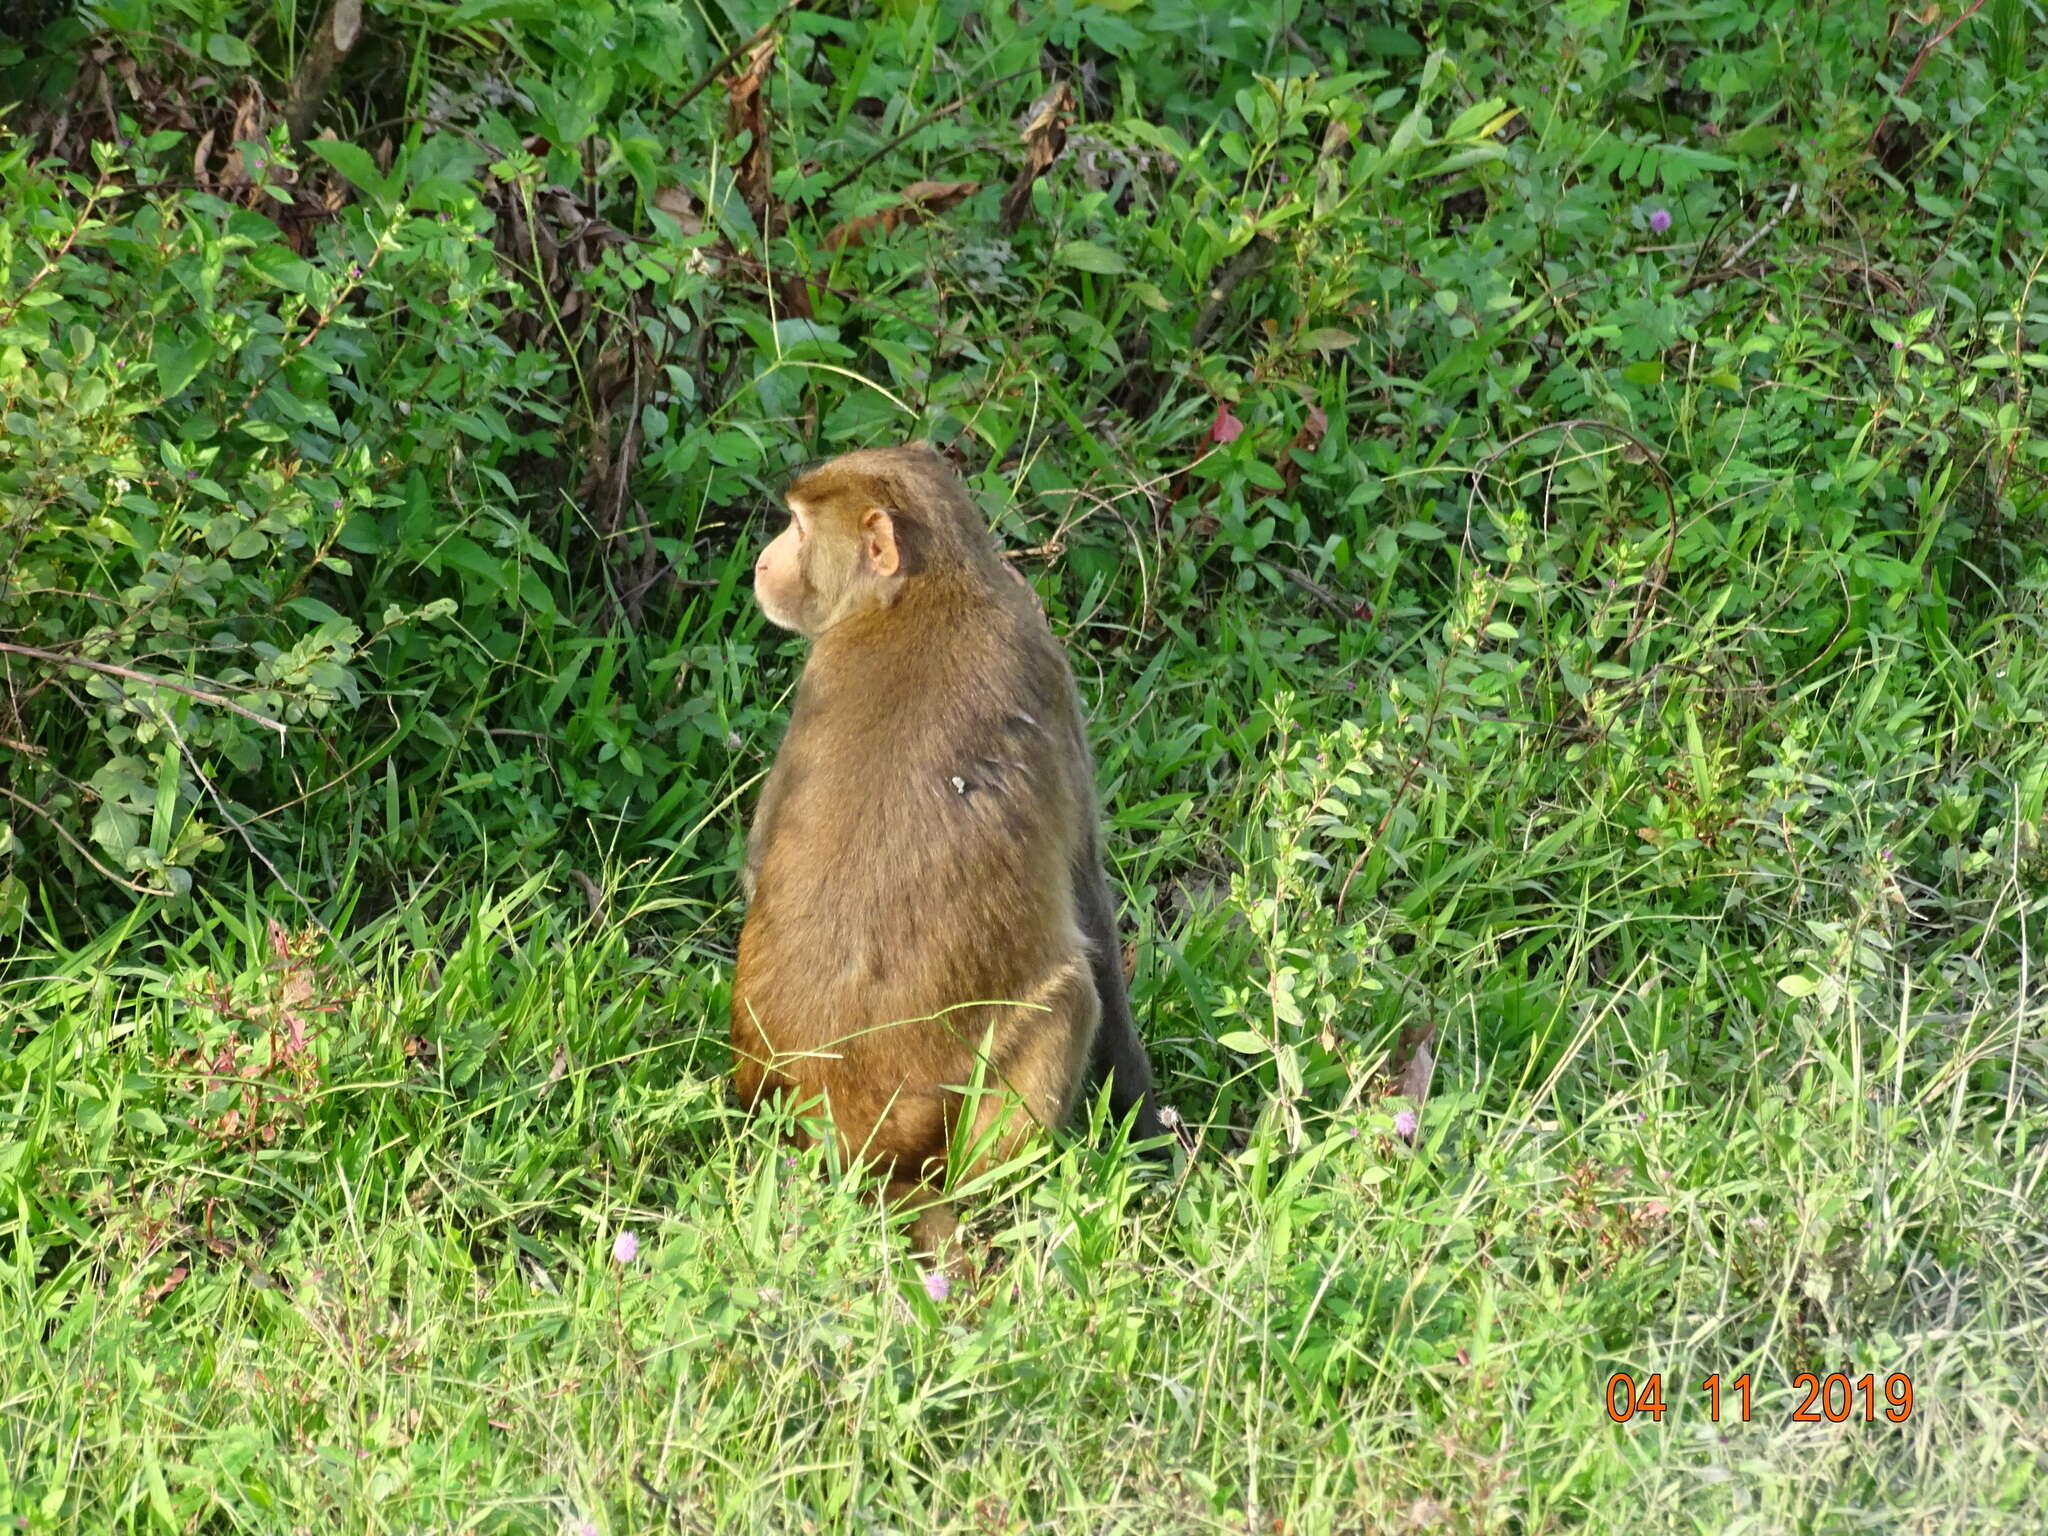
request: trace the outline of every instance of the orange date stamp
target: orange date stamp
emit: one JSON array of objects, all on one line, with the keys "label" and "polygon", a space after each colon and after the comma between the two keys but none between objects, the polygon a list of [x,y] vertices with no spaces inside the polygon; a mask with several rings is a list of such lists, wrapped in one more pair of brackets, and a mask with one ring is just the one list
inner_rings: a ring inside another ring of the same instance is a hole
[{"label": "orange date stamp", "polygon": [[[1910,1376],[1895,1372],[1880,1379],[1870,1372],[1854,1377],[1840,1372],[1823,1375],[1807,1372],[1794,1376],[1791,1390],[1799,1400],[1788,1416],[1792,1423],[1888,1422],[1901,1425],[1911,1417],[1915,1392]],[[1626,1424],[1639,1416],[1661,1424],[1670,1408],[1664,1396],[1663,1372],[1651,1372],[1639,1379],[1627,1372],[1616,1372],[1606,1383],[1605,1404],[1610,1419]],[[1719,1423],[1725,1417],[1747,1423],[1754,1417],[1754,1381],[1748,1372],[1727,1379],[1716,1372],[1699,1383],[1709,1421]]]}]

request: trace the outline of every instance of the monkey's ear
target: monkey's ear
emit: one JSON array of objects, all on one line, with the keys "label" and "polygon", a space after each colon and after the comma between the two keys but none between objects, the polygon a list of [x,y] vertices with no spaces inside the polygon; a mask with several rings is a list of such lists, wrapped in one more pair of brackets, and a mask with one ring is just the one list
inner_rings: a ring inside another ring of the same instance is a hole
[{"label": "monkey's ear", "polygon": [[893,519],[889,512],[880,508],[873,508],[864,513],[860,523],[863,553],[868,567],[873,574],[884,577],[894,576],[900,568],[901,556]]}]

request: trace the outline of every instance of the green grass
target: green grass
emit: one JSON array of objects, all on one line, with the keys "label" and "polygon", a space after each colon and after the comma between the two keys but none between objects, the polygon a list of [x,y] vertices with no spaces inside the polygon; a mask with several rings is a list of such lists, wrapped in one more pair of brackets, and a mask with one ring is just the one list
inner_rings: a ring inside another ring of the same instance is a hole
[{"label": "green grass", "polygon": [[[2030,1533],[2048,1529],[2048,1039],[2041,1026],[2048,863],[2047,59],[2038,6],[2000,1],[1917,55],[1949,23],[1823,8],[1448,5],[1423,20],[1285,3],[798,10],[765,85],[777,222],[740,205],[722,89],[675,104],[771,7],[705,17],[658,0],[475,12],[375,3],[285,207],[219,181],[248,78],[283,98],[312,9],[136,0],[95,13],[147,98],[92,75],[72,23],[0,52],[0,245],[0,641],[228,692],[288,726],[281,737],[196,698],[8,652],[0,690],[0,1529],[216,1533],[780,1531]],[[1147,1163],[1096,1117],[970,1193],[981,1280],[935,1297],[861,1187],[727,1104],[725,1032],[740,836],[802,653],[760,625],[743,588],[767,493],[807,456],[916,433],[953,443],[1072,652],[1092,721],[1141,1027],[1194,1150]],[[1013,232],[999,228],[1025,110],[1056,80],[1077,91],[1073,137]],[[982,183],[939,215],[837,249],[826,235],[924,179]],[[1876,1420],[1800,1419],[1802,1373],[1871,1378]],[[1431,1028],[1427,1098],[1397,1096],[1397,1041]],[[1608,1415],[1616,1373],[1660,1380],[1663,1414]]]}]

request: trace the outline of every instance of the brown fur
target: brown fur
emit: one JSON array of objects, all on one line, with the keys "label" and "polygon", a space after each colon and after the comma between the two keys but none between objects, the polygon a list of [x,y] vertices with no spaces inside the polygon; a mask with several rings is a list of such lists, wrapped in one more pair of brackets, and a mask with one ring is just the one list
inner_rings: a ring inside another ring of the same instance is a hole
[{"label": "brown fur", "polygon": [[843,1149],[883,1174],[890,1197],[923,1206],[914,1234],[923,1249],[955,1256],[953,1212],[940,1200],[948,1151],[970,1081],[985,1080],[972,1135],[1002,1126],[973,1166],[1009,1156],[1033,1130],[1062,1123],[1086,1082],[1111,1079],[1113,1107],[1138,1110],[1137,1133],[1158,1134],[1147,1061],[1128,1012],[1112,907],[1098,851],[1092,765],[1072,674],[1027,585],[1014,580],[997,554],[982,515],[936,453],[916,447],[852,453],[802,477],[788,491],[794,523],[762,556],[756,588],[770,617],[813,637],[786,738],[762,793],[747,858],[748,907],[733,990],[732,1033],[739,1097],[750,1107],[772,1092],[824,1100]]}]

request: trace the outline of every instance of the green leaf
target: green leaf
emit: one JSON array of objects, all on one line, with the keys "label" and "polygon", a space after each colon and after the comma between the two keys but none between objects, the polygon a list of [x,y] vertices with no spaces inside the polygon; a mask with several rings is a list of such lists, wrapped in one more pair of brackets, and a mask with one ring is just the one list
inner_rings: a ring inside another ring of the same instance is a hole
[{"label": "green leaf", "polygon": [[1055,259],[1065,265],[1087,272],[1104,275],[1122,274],[1129,269],[1122,257],[1111,248],[1088,241],[1075,240],[1063,243],[1054,253]]},{"label": "green leaf", "polygon": [[1217,1037],[1217,1043],[1225,1049],[1239,1054],[1250,1055],[1265,1055],[1271,1050],[1267,1042],[1258,1034],[1248,1031],[1227,1032]]},{"label": "green leaf", "polygon": [[1319,327],[1304,333],[1300,339],[1300,345],[1303,350],[1330,352],[1350,347],[1358,341],[1358,335],[1336,327]]},{"label": "green leaf", "polygon": [[224,32],[214,32],[206,38],[205,53],[216,62],[229,67],[238,69],[245,68],[253,62],[253,56],[245,43],[240,39]]},{"label": "green leaf", "polygon": [[301,595],[293,598],[285,604],[286,609],[296,615],[308,619],[317,624],[347,625],[352,622],[323,601],[313,597]]},{"label": "green leaf", "polygon": [[1665,368],[1661,359],[1646,359],[1629,364],[1622,371],[1624,379],[1639,386],[1652,386],[1661,382],[1664,376]]},{"label": "green leaf", "polygon": [[166,400],[180,394],[215,356],[216,346],[210,335],[181,336],[173,332],[159,332],[151,354],[159,386]]},{"label": "green leaf", "polygon": [[1504,98],[1492,97],[1475,103],[1461,113],[1445,128],[1441,137],[1448,142],[1470,137],[1504,108],[1505,102]]},{"label": "green leaf", "polygon": [[1509,152],[1501,145],[1490,140],[1469,145],[1450,154],[1434,164],[1432,174],[1447,175],[1480,164],[1506,159]]},{"label": "green leaf", "polygon": [[308,142],[307,148],[324,160],[350,182],[379,201],[388,201],[395,190],[392,179],[380,173],[372,156],[359,146],[340,140],[315,139]]},{"label": "green leaf", "polygon": [[130,1127],[148,1136],[162,1137],[168,1134],[168,1127],[159,1113],[145,1106],[137,1105],[128,1109],[125,1117]]},{"label": "green leaf", "polygon": [[288,250],[278,246],[260,246],[247,253],[246,265],[256,275],[288,291],[305,294],[314,276],[314,267]]}]

